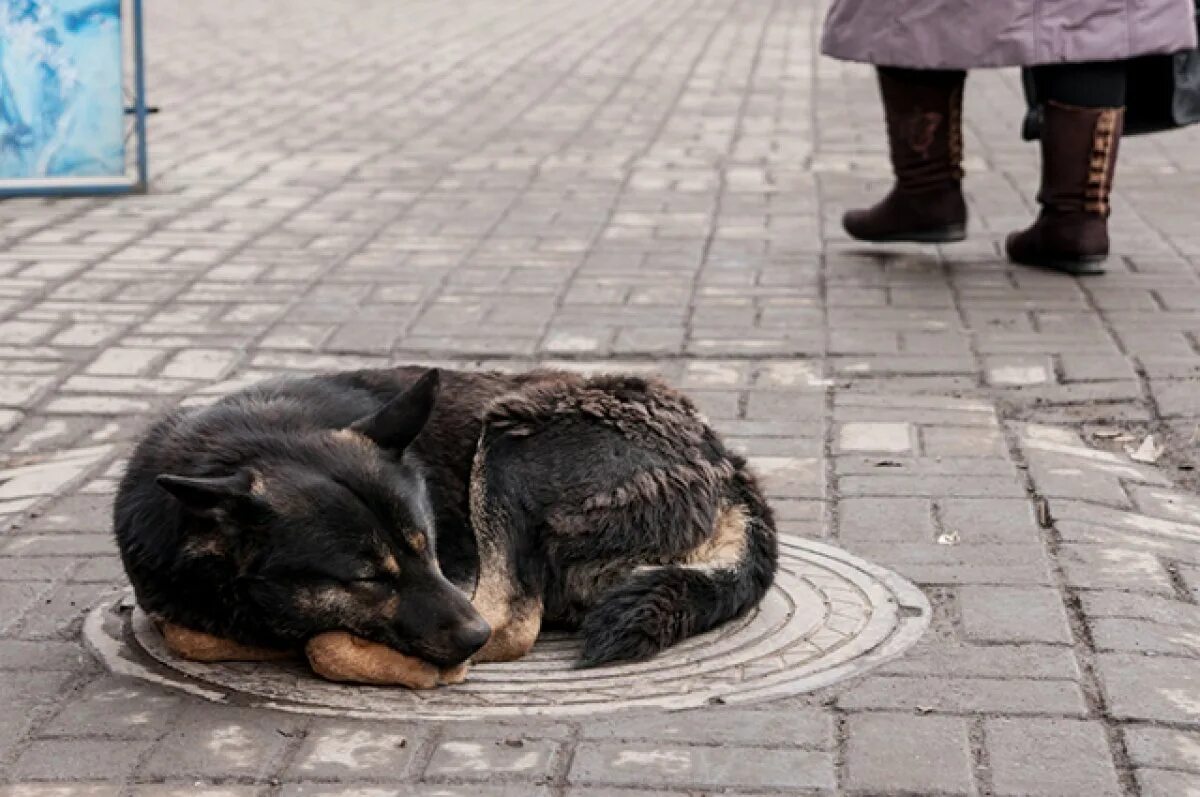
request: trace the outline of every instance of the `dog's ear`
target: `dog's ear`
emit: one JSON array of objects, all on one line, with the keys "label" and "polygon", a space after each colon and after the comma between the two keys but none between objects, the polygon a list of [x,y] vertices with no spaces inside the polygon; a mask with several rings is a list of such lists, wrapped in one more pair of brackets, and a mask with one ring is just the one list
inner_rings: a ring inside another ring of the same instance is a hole
[{"label": "dog's ear", "polygon": [[245,499],[251,495],[253,479],[249,473],[241,472],[230,476],[220,477],[188,477],[169,474],[161,474],[156,477],[156,483],[180,501],[186,509],[196,514],[208,515],[237,501]]},{"label": "dog's ear", "polygon": [[440,372],[435,367],[426,371],[410,388],[373,414],[363,418],[351,425],[352,430],[365,436],[384,448],[394,451],[402,451],[417,437],[430,417],[438,392],[440,381]]}]

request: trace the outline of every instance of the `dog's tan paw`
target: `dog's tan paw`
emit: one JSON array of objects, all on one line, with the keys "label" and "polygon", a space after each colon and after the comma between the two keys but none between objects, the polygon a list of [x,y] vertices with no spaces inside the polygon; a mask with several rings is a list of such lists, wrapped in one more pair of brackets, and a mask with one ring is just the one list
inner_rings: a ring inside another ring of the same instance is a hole
[{"label": "dog's tan paw", "polygon": [[290,658],[295,655],[294,651],[247,646],[237,642],[186,628],[167,622],[162,622],[160,626],[164,641],[169,650],[176,655],[189,660],[204,662],[239,661],[275,661]]},{"label": "dog's tan paw", "polygon": [[469,672],[469,666],[466,662],[452,668],[444,669],[440,672],[440,683],[443,685],[456,685],[464,683],[467,679]]},{"label": "dog's tan paw", "polygon": [[348,633],[339,631],[320,634],[309,640],[306,647],[306,653],[313,671],[322,677],[332,681],[385,686],[397,685],[415,689],[432,689],[438,686],[440,674],[437,668],[430,663],[405,655],[386,646],[366,640]]},{"label": "dog's tan paw", "polygon": [[495,628],[487,644],[472,658],[476,663],[493,662],[510,662],[521,658],[528,654],[536,642],[541,629],[541,607],[539,603],[519,614],[505,626]]}]

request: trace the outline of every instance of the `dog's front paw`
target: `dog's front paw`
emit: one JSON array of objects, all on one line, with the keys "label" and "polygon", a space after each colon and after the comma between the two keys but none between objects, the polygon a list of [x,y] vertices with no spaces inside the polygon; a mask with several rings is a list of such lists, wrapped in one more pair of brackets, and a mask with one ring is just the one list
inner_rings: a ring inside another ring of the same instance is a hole
[{"label": "dog's front paw", "polygon": [[190,629],[164,621],[159,624],[167,648],[174,654],[188,660],[210,663],[226,661],[274,661],[290,658],[295,655],[295,651],[247,646],[237,642]]},{"label": "dog's front paw", "polygon": [[451,668],[443,669],[440,673],[439,680],[442,685],[456,685],[464,683],[467,679],[469,671],[469,663],[463,663]]},{"label": "dog's front paw", "polygon": [[432,689],[438,686],[443,674],[432,664],[403,654],[389,647],[369,641],[345,632],[338,631],[319,634],[308,641],[306,648],[307,657],[313,670],[322,677],[332,681],[385,686],[399,685],[414,689]]}]

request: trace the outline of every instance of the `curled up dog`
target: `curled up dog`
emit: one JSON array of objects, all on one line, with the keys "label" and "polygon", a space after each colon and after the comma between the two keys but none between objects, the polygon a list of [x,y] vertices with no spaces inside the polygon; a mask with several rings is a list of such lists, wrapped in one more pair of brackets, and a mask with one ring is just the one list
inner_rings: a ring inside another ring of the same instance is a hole
[{"label": "curled up dog", "polygon": [[205,660],[277,658],[305,651],[315,671],[331,679],[426,688],[463,679],[468,662],[514,660],[528,652],[544,626],[578,628],[582,637],[580,666],[639,660],[744,613],[759,601],[772,582],[777,557],[773,516],[744,460],[728,450],[686,397],[655,380],[537,371],[517,375],[429,370],[409,367],[266,382],[201,409],[176,412],[157,423],[136,447],[113,509],[119,549],[139,603],[159,624],[176,654]]}]

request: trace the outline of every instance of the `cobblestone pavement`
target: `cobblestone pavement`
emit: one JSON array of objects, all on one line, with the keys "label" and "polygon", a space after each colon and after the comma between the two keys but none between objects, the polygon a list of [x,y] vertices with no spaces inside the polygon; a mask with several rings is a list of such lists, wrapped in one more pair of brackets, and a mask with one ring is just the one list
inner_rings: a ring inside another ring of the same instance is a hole
[{"label": "cobblestone pavement", "polygon": [[[649,794],[807,794],[1200,795],[1200,501],[1190,489],[1200,407],[1200,157],[1200,131],[1126,141],[1116,184],[1112,273],[1085,281],[1008,267],[998,255],[999,238],[1031,216],[1036,150],[1017,139],[1021,99],[1013,73],[973,75],[966,100],[971,241],[948,248],[863,249],[848,244],[836,222],[842,208],[878,193],[888,178],[871,72],[815,56],[821,7],[801,0],[514,0],[201,3],[157,0],[149,7],[155,191],[141,198],[0,203],[0,706],[0,795],[212,794],[642,797]],[[906,575],[935,602],[934,625],[915,650],[862,678],[808,696],[743,707],[562,722],[376,723],[311,718],[213,705],[107,675],[81,647],[81,615],[122,583],[109,532],[108,504],[126,444],[156,411],[273,374],[413,360],[509,368],[540,362],[659,371],[694,392],[715,423],[766,467],[784,532],[824,539]],[[1168,447],[1156,465],[1127,455],[1151,432]]]}]

